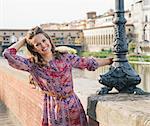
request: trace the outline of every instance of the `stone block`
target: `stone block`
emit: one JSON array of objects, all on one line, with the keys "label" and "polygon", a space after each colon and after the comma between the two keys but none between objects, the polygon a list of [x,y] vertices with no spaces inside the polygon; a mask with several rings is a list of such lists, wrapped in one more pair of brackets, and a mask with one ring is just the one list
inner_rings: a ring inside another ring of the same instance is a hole
[{"label": "stone block", "polygon": [[88,98],[88,103],[87,112],[89,117],[98,122],[102,126],[150,126],[150,94],[146,93],[148,94],[143,95],[125,94],[117,94],[99,95],[93,95],[89,97]]}]

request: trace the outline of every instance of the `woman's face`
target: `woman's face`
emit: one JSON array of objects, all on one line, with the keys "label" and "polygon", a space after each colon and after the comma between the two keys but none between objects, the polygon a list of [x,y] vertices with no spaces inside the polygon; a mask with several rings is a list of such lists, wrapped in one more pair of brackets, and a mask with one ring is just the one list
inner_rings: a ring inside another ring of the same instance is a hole
[{"label": "woman's face", "polygon": [[34,51],[37,52],[43,56],[48,54],[53,52],[51,52],[52,46],[49,39],[48,39],[42,34],[40,33],[36,35],[29,41],[33,44],[34,48]]}]

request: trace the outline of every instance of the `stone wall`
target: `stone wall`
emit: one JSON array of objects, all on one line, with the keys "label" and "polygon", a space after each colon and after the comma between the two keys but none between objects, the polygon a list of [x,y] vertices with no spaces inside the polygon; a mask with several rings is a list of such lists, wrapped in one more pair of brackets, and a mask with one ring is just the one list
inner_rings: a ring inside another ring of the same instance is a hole
[{"label": "stone wall", "polygon": [[5,61],[1,59],[0,62],[0,74],[1,72],[0,79],[0,98],[10,110],[17,118],[23,126],[39,126],[41,121],[42,109],[42,98],[41,93],[37,90],[33,89],[33,87],[29,85],[29,80],[28,78],[29,74],[21,71],[19,71],[9,67]]}]

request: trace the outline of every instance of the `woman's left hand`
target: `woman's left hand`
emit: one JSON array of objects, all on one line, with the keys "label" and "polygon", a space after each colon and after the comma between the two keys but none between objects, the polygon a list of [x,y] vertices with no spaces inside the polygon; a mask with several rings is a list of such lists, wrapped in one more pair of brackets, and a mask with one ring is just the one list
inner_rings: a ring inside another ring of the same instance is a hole
[{"label": "woman's left hand", "polygon": [[107,65],[111,65],[113,62],[113,58],[108,58],[100,59],[102,58],[97,58],[96,61],[98,62],[99,66],[99,67]]},{"label": "woman's left hand", "polygon": [[113,58],[111,57],[112,58],[108,58],[108,65],[111,65],[113,62]]}]

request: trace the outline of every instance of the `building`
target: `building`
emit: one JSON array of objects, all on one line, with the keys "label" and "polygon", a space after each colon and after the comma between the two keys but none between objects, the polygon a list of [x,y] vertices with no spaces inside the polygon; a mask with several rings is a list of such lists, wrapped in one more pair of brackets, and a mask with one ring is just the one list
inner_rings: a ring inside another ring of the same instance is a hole
[{"label": "building", "polygon": [[[84,40],[85,50],[90,51],[96,51],[107,50],[111,50],[113,45],[112,46],[114,39],[114,32],[115,34],[113,21],[114,17],[114,13],[113,10],[109,10],[108,12],[103,15],[98,16],[94,19],[92,19],[90,20],[94,23],[91,23],[92,25],[86,29],[83,30],[85,41]],[[126,32],[128,36],[134,32],[134,27],[132,23],[131,17],[131,13],[129,10],[125,12],[125,17],[127,21],[126,26]],[[127,42],[130,41],[130,37],[128,37]]]},{"label": "building", "polygon": [[140,53],[142,52],[148,55],[150,55],[150,0],[135,0],[133,5],[132,6],[131,12],[133,16],[133,22],[134,28],[135,40],[137,44],[136,53]]}]

